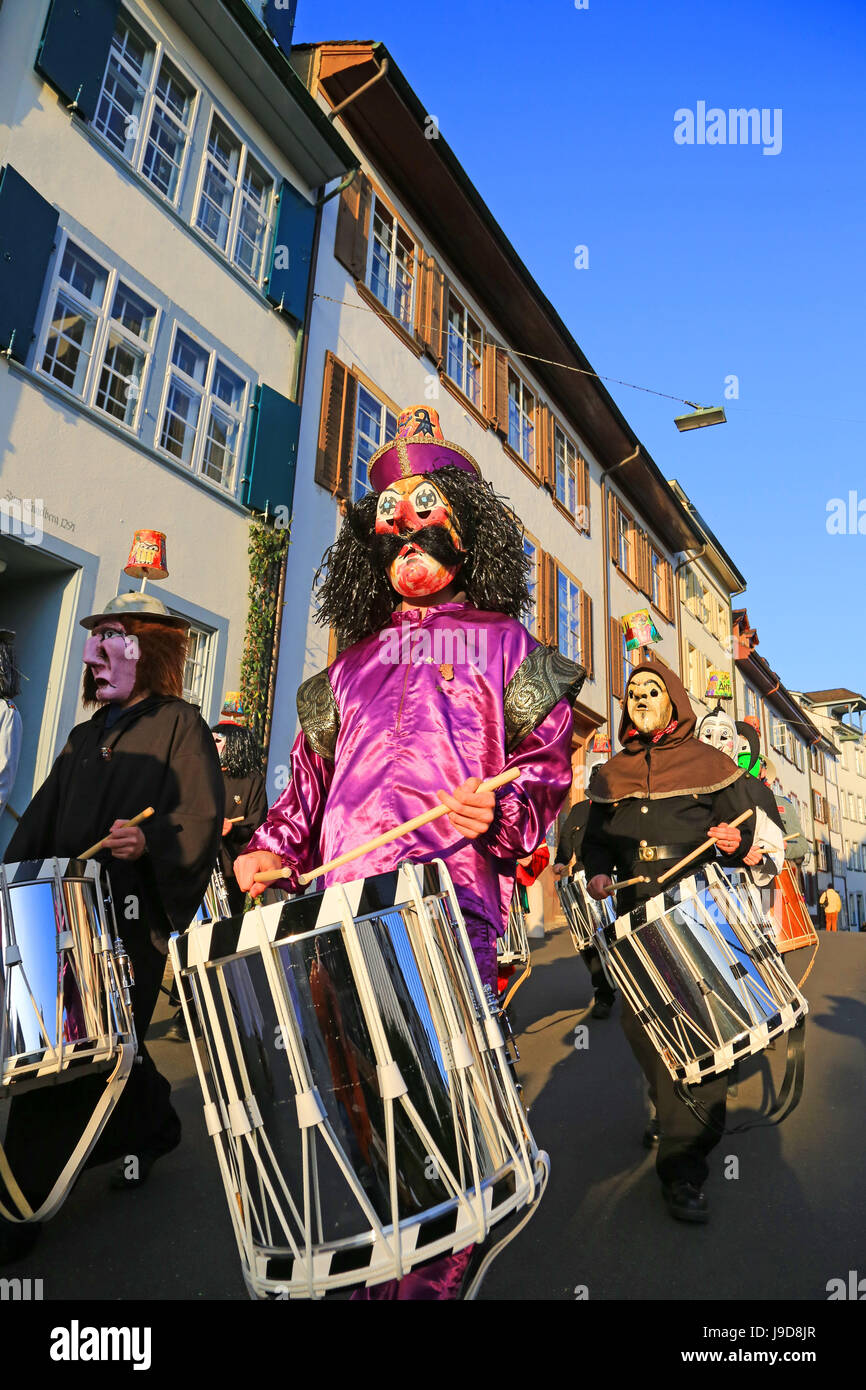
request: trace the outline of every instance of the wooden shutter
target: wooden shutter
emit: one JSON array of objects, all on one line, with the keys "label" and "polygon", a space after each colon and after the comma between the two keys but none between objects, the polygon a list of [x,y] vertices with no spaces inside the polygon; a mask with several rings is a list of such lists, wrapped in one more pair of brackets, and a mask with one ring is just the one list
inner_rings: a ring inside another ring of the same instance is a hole
[{"label": "wooden shutter", "polygon": [[372,189],[368,178],[360,171],[353,181],[341,194],[338,212],[334,251],[335,256],[357,280],[364,281],[366,274],[367,253]]},{"label": "wooden shutter", "polygon": [[353,374],[329,351],[326,357],[320,427],[314,480],[334,495],[347,496],[350,484],[353,448],[357,381]]},{"label": "wooden shutter", "polygon": [[669,621],[673,620],[674,603],[673,598],[673,571],[668,561],[661,559],[660,586],[660,607],[664,615]]},{"label": "wooden shutter", "polygon": [[639,588],[647,596],[651,595],[652,588],[651,569],[651,547],[647,533],[635,527],[637,574],[636,580]]},{"label": "wooden shutter", "polygon": [[590,529],[589,504],[589,476],[588,465],[582,457],[578,455],[577,464],[577,498],[579,511],[576,520],[580,529],[588,533]]},{"label": "wooden shutter", "polygon": [[619,564],[618,535],[618,504],[615,496],[611,491],[608,495],[608,544],[610,557],[617,566]]},{"label": "wooden shutter", "polygon": [[539,480],[555,494],[554,422],[552,414],[548,407],[539,401],[536,408],[535,441],[536,445],[535,456],[535,469]]},{"label": "wooden shutter", "polygon": [[317,209],[291,184],[284,179],[280,190],[277,221],[272,250],[270,267],[266,282],[266,295],[270,302],[301,323],[305,318]]},{"label": "wooden shutter", "polygon": [[556,565],[552,556],[543,551],[539,551],[538,629],[539,641],[549,645],[558,645],[557,597],[556,588]]},{"label": "wooden shutter", "polygon": [[487,420],[507,439],[508,433],[508,359],[505,349],[488,340],[484,345],[483,358],[483,412]]},{"label": "wooden shutter", "polygon": [[23,364],[29,352],[48,266],[53,249],[59,214],[10,164],[0,174],[0,349],[9,350],[10,356]]},{"label": "wooden shutter", "polygon": [[242,481],[242,500],[247,507],[273,516],[280,507],[286,508],[288,517],[292,517],[300,416],[300,406],[266,385],[257,386],[253,412],[253,422]]},{"label": "wooden shutter", "polygon": [[447,281],[441,267],[432,255],[425,256],[419,249],[417,254],[418,276],[418,312],[416,318],[416,337],[437,364],[443,363],[447,342]]},{"label": "wooden shutter", "polygon": [[581,663],[586,671],[587,678],[591,678],[593,673],[592,613],[592,601],[590,595],[582,590],[580,601],[581,606],[580,619],[581,645]]},{"label": "wooden shutter", "polygon": [[623,634],[622,623],[617,618],[611,618],[609,624],[610,663],[611,669],[611,696],[616,699],[622,699],[624,693],[623,684],[622,642]]},{"label": "wooden shutter", "polygon": [[91,121],[95,114],[110,51],[111,43],[120,7],[120,0],[52,0],[35,63],[37,70],[60,94],[84,120]]}]

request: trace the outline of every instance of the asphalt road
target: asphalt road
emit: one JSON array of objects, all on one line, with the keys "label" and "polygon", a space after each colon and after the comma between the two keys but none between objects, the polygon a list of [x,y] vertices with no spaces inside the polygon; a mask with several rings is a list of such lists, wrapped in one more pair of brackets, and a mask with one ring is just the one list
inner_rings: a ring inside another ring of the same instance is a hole
[{"label": "asphalt road", "polygon": [[[798,1111],[782,1126],[725,1137],[711,1158],[711,1221],[704,1227],[673,1222],[662,1202],[652,1160],[639,1144],[647,1113],[642,1079],[617,1020],[589,1020],[590,980],[564,928],[533,944],[533,970],[511,1006],[521,1052],[520,1070],[535,1138],[552,1156],[549,1190],[529,1225],[495,1262],[480,1295],[481,1301],[602,1300],[827,1300],[827,1281],[866,1267],[866,1205],[862,1200],[863,1116],[866,1110],[866,935],[824,936],[806,991],[810,1003],[805,1094]],[[108,1191],[106,1169],[88,1170],[31,1255],[13,1268],[16,1276],[42,1279],[44,1300],[247,1300],[211,1141],[206,1137],[189,1047],[162,1040],[169,1013],[161,1004],[148,1040],[157,1065],[171,1080],[186,1134],[182,1146],[156,1166],[147,1186],[135,1194]],[[781,1045],[760,1064],[729,1105],[730,1125],[755,1115],[764,1091],[768,1064],[778,1085],[784,1064]],[[575,1027],[588,1025],[588,1048],[575,1049]],[[796,979],[806,965],[799,952],[790,971]]]}]

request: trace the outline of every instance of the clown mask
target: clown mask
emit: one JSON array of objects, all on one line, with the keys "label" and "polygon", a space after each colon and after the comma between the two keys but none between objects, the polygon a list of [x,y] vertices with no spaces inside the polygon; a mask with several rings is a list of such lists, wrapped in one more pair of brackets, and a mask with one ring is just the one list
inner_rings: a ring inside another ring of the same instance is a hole
[{"label": "clown mask", "polygon": [[673,717],[673,709],[667,689],[663,681],[652,672],[640,670],[629,681],[627,692],[627,707],[629,718],[639,734],[650,735],[665,730]]},{"label": "clown mask", "polygon": [[137,664],[141,654],[137,636],[128,634],[117,620],[107,619],[95,627],[85,643],[83,663],[90,668],[95,686],[97,700],[101,703],[125,704],[131,696],[135,685]]},{"label": "clown mask", "polygon": [[721,709],[703,716],[697,731],[698,739],[718,749],[732,759],[736,759],[739,739],[734,722]]},{"label": "clown mask", "polygon": [[455,524],[450,503],[429,476],[416,476],[398,479],[382,492],[378,500],[375,528],[377,538],[404,542],[401,546],[392,545],[388,550],[394,555],[387,564],[387,572],[393,588],[406,599],[414,599],[432,595],[447,587],[456,576],[464,559],[459,532]]}]

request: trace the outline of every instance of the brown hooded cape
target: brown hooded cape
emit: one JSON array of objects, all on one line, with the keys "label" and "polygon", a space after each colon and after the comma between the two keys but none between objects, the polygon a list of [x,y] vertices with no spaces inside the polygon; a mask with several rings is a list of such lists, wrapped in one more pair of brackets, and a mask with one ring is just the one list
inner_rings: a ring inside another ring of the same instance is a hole
[{"label": "brown hooded cape", "polygon": [[666,686],[678,726],[654,744],[638,735],[628,739],[625,735],[633,726],[628,713],[626,697],[622,699],[622,714],[618,735],[623,750],[596,769],[588,792],[593,802],[612,803],[631,796],[649,799],[714,792],[728,786],[745,774],[727,755],[695,738],[696,718],[686,689],[674,671],[659,661],[643,661],[635,667],[630,680],[639,671],[646,671],[657,676]]}]

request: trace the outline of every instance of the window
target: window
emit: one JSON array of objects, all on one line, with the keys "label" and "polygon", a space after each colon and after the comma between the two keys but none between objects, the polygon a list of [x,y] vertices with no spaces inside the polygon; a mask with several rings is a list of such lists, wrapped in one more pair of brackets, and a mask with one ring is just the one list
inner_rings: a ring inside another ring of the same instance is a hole
[{"label": "window", "polygon": [[823,753],[815,746],[811,746],[810,753],[811,769],[817,775],[822,776],[824,772],[824,764]]},{"label": "window", "polygon": [[828,866],[827,845],[823,840],[817,840],[817,858],[819,871],[827,872]]},{"label": "window", "polygon": [[687,609],[697,620],[702,620],[703,614],[703,589],[697,574],[693,569],[688,568],[684,576],[684,602]]},{"label": "window", "polygon": [[557,637],[559,650],[563,655],[576,662],[580,662],[582,650],[581,637],[581,588],[565,573],[557,568]]},{"label": "window", "polygon": [[826,824],[825,802],[822,795],[813,791],[813,815],[815,820]]},{"label": "window", "polygon": [[655,550],[651,548],[651,600],[655,607],[662,611],[666,611],[665,593],[666,563],[663,559]]},{"label": "window", "polygon": [[465,308],[453,295],[449,293],[448,314],[448,339],[446,361],[446,371],[448,376],[477,408],[481,407],[483,336],[481,329]]},{"label": "window", "polygon": [[729,608],[723,601],[719,600],[717,610],[717,636],[719,641],[726,650],[730,650],[730,612]]},{"label": "window", "polygon": [[374,197],[369,254],[368,283],[374,295],[393,316],[409,330],[412,324],[415,263],[415,246],[407,232],[389,212],[378,197]]},{"label": "window", "polygon": [[173,203],[177,201],[182,170],[189,140],[195,95],[193,88],[157,45],[127,20],[120,17],[116,27],[93,125],[147,180]]},{"label": "window", "polygon": [[371,491],[368,474],[369,461],[378,448],[389,439],[395,438],[397,429],[396,416],[382,402],[363,386],[359,384],[357,396],[354,458],[353,465],[353,501],[358,502],[365,495]]},{"label": "window", "polygon": [[[858,796],[857,799],[859,821],[866,822],[866,807],[863,796]],[[852,817],[853,815],[853,793],[851,797],[852,807]]]},{"label": "window", "polygon": [[856,771],[859,776],[863,776],[866,775],[866,766],[864,766],[864,752],[863,748],[859,746],[855,748],[855,757]]},{"label": "window", "polygon": [[770,722],[771,728],[771,738],[772,746],[788,760],[792,760],[792,732],[787,724],[771,716]]},{"label": "window", "polygon": [[201,709],[208,694],[211,643],[213,634],[210,630],[191,624],[184,668],[182,698]]},{"label": "window", "polygon": [[215,113],[211,122],[195,224],[234,263],[257,283],[261,282],[273,204],[274,182],[219,117]]},{"label": "window", "polygon": [[[627,646],[627,640],[620,623],[621,644],[622,662],[622,688],[624,693],[627,689],[629,680],[635,668],[639,664],[641,657],[641,650],[637,648],[629,650]],[[648,651],[646,657],[651,656]]]},{"label": "window", "polygon": [[839,817],[837,807],[832,805],[828,805],[830,830],[839,831],[840,827],[839,822]]},{"label": "window", "polygon": [[71,240],[65,242],[50,296],[51,310],[41,354],[41,370],[81,399],[127,426],[135,426],[145,374],[150,359],[158,310],[113,271],[101,264]]},{"label": "window", "polygon": [[524,461],[529,467],[534,468],[535,455],[534,426],[535,400],[533,396],[518,377],[509,368],[508,375],[508,444]]},{"label": "window", "polygon": [[159,447],[178,461],[232,493],[235,488],[247,384],[213,352],[208,351],[178,326],[175,335],[159,435]]},{"label": "window", "polygon": [[752,688],[744,686],[745,702],[745,712],[747,716],[759,717],[758,697]]},{"label": "window", "polygon": [[557,424],[554,431],[555,463],[555,492],[557,498],[573,517],[577,517],[579,488],[578,483],[578,457],[574,446]]},{"label": "window", "polygon": [[691,694],[700,700],[704,699],[707,684],[706,675],[706,663],[703,654],[688,643],[687,663],[688,687]]},{"label": "window", "polygon": [[522,621],[533,636],[538,636],[538,596],[539,574],[539,552],[537,544],[525,534],[523,540],[523,547],[524,553],[529,559],[530,565],[527,581],[530,597],[530,602],[522,617]]}]

